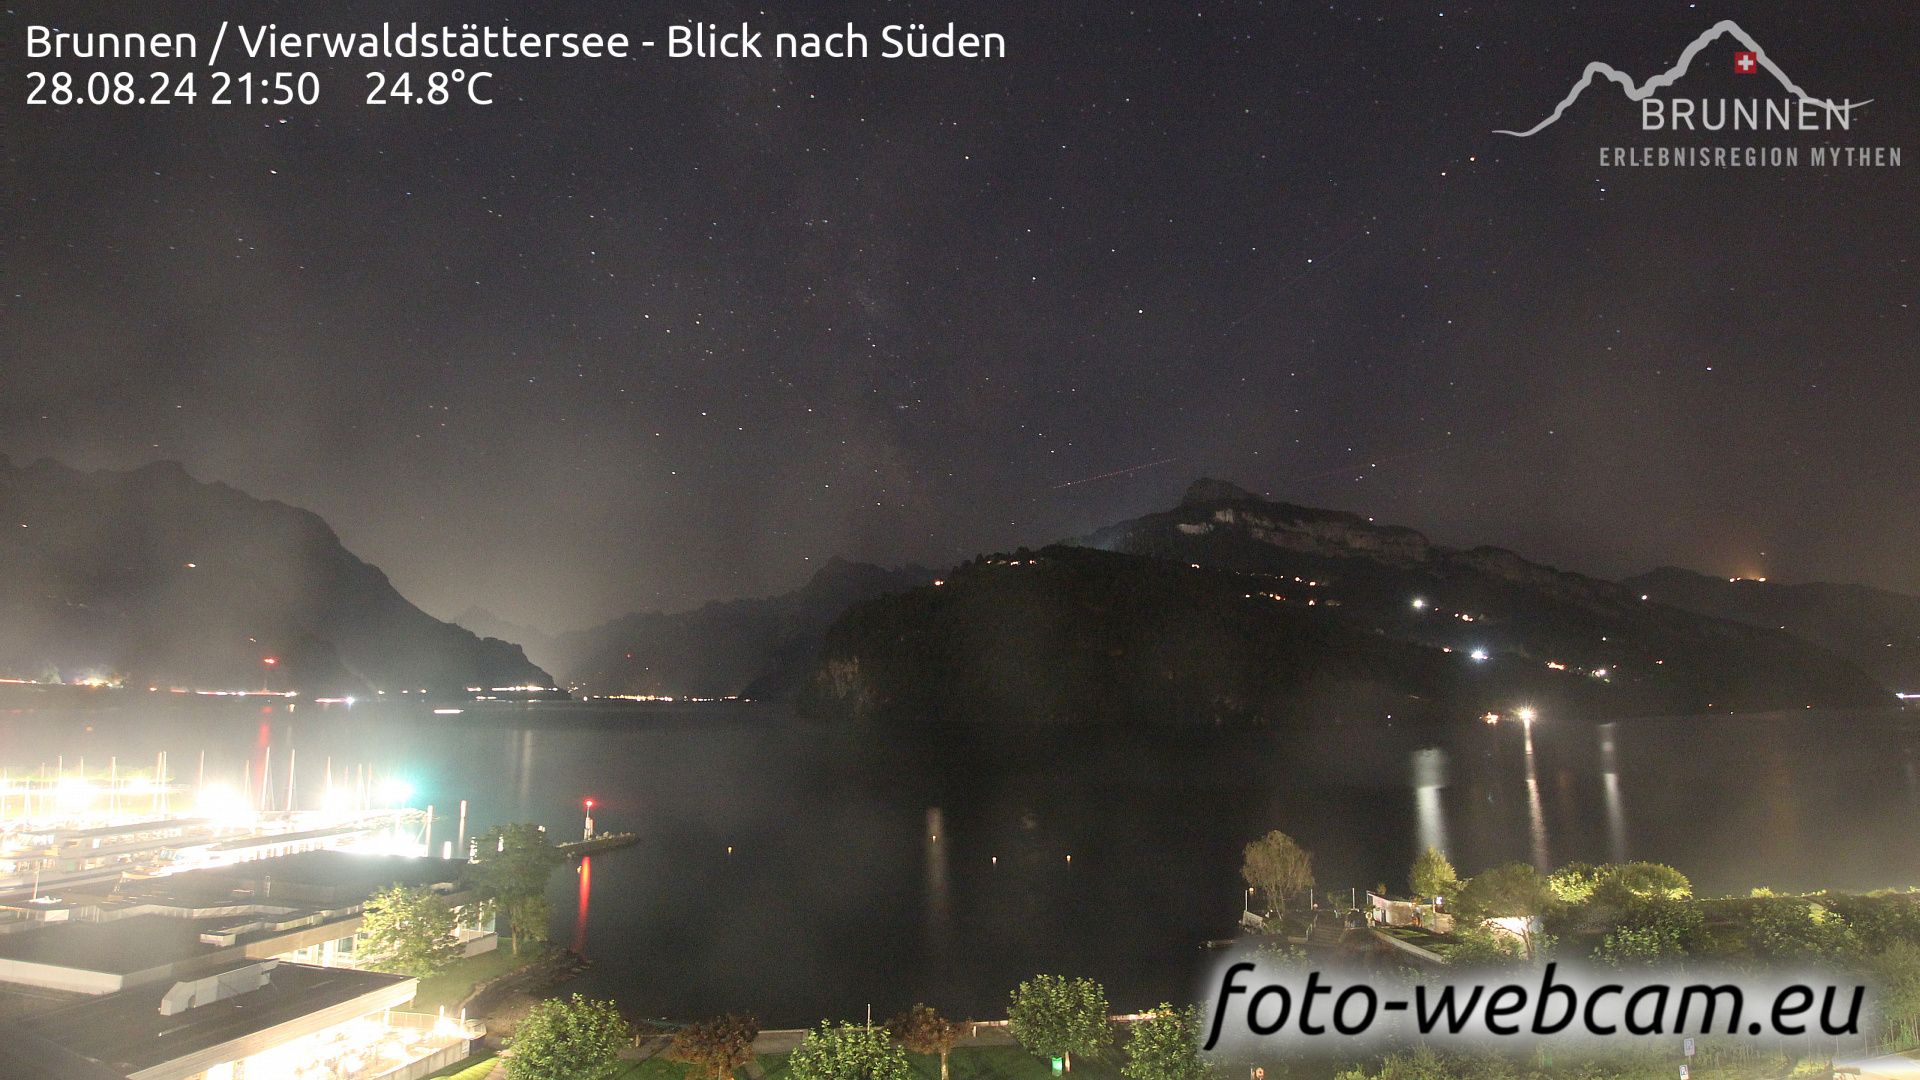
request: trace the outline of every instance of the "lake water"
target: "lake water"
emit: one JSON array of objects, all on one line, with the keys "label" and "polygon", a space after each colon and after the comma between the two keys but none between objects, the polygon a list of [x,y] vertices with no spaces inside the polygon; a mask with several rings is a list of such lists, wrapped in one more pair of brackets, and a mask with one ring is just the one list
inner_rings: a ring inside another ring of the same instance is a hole
[{"label": "lake water", "polygon": [[165,748],[176,775],[191,780],[205,749],[208,776],[237,782],[249,752],[269,741],[280,773],[287,748],[297,749],[301,799],[317,798],[324,763],[372,762],[381,775],[405,776],[438,813],[435,844],[451,838],[457,801],[470,800],[472,831],[509,819],[540,821],[558,838],[578,836],[580,799],[593,796],[600,829],[637,831],[640,843],[555,874],[553,935],[596,961],[577,989],[622,998],[642,1014],[687,1019],[735,1009],[777,1027],[891,1012],[920,999],[958,1015],[1001,1016],[1010,986],[1039,970],[1097,977],[1121,1011],[1192,997],[1208,958],[1200,943],[1232,934],[1242,901],[1240,846],[1271,827],[1288,831],[1314,852],[1323,889],[1405,888],[1405,868],[1421,844],[1440,844],[1465,873],[1501,861],[1653,859],[1681,867],[1703,892],[1826,886],[1858,890],[1920,882],[1920,723],[1903,712],[1629,721],[1612,724],[1465,725],[1437,734],[1336,729],[1308,733],[1027,729],[882,730],[808,722],[777,706],[483,706],[449,718],[400,708],[303,706],[0,713],[0,760],[17,767],[64,756],[145,764]]}]

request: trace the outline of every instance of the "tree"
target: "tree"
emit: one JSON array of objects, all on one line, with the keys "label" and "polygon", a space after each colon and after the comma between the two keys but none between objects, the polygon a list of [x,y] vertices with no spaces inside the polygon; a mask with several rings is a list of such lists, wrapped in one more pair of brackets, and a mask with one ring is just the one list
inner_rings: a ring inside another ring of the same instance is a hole
[{"label": "tree", "polygon": [[1036,975],[1011,993],[1008,1014],[1010,1031],[1018,1044],[1031,1053],[1042,1058],[1064,1057],[1066,1070],[1071,1071],[1072,1054],[1092,1055],[1111,1044],[1112,1036],[1107,999],[1101,984],[1086,978],[1070,979],[1053,975]]},{"label": "tree", "polygon": [[1287,835],[1276,830],[1245,846],[1242,873],[1245,880],[1265,895],[1269,914],[1284,913],[1287,896],[1313,885],[1312,856]]},{"label": "tree", "polygon": [[373,958],[368,966],[375,970],[425,978],[442,970],[461,954],[461,944],[454,936],[458,916],[442,897],[427,887],[413,888],[397,885],[372,896],[364,905],[357,945]]},{"label": "tree", "polygon": [[1573,862],[1555,869],[1549,876],[1549,886],[1557,899],[1566,904],[1580,904],[1589,900],[1607,873],[1607,868],[1583,862]]},{"label": "tree", "polygon": [[809,1032],[788,1058],[788,1069],[797,1080],[914,1080],[914,1073],[905,1051],[881,1029],[847,1023],[833,1025],[823,1020],[818,1028]]},{"label": "tree", "polygon": [[1882,1037],[1888,1043],[1907,1046],[1920,1042],[1920,944],[1905,940],[1893,942],[1866,961],[1866,968],[1874,977],[1879,990],[1877,1013]]},{"label": "tree", "polygon": [[1555,908],[1557,901],[1549,881],[1533,867],[1522,863],[1510,863],[1490,869],[1474,876],[1461,886],[1454,913],[1473,924],[1496,918],[1519,918],[1526,920],[1519,932],[1529,956],[1534,955],[1533,917],[1544,915]]},{"label": "tree", "polygon": [[734,1071],[753,1060],[752,1045],[760,1030],[755,1018],[729,1014],[714,1019],[688,1025],[675,1033],[666,1054],[669,1060],[688,1064],[694,1077],[704,1080],[730,1080]]},{"label": "tree", "polygon": [[1474,876],[1460,887],[1456,912],[1463,917],[1475,921],[1503,917],[1529,917],[1544,914],[1554,906],[1555,898],[1548,881],[1532,866],[1521,863],[1510,863],[1490,869]]},{"label": "tree", "polygon": [[1611,922],[1617,910],[1636,900],[1655,899],[1684,899],[1692,895],[1690,882],[1680,871],[1663,864],[1642,861],[1622,864],[1602,864],[1570,863],[1553,871],[1548,880],[1555,897],[1565,904],[1598,904],[1600,922]]},{"label": "tree", "polygon": [[589,999],[576,993],[568,999],[551,999],[538,1002],[514,1031],[505,1065],[509,1080],[602,1080],[620,1070],[619,1052],[631,1043],[633,1033],[612,1002]]},{"label": "tree", "polygon": [[1663,864],[1641,861],[1602,868],[1610,871],[1602,887],[1611,886],[1640,899],[1654,899],[1677,900],[1689,898],[1692,894],[1689,879],[1677,869]]},{"label": "tree", "polygon": [[941,1080],[949,1080],[949,1054],[962,1033],[961,1025],[943,1016],[931,1007],[917,1002],[911,1009],[888,1022],[888,1028],[893,1037],[912,1052],[939,1056]]},{"label": "tree", "polygon": [[1412,894],[1416,899],[1430,901],[1435,897],[1454,896],[1460,884],[1456,870],[1443,854],[1436,847],[1429,847],[1412,863],[1409,878]]},{"label": "tree", "polygon": [[477,840],[473,871],[475,888],[484,901],[494,903],[510,923],[512,952],[517,956],[522,940],[545,941],[552,908],[544,896],[552,870],[565,861],[565,856],[547,841],[544,831],[537,825],[522,823],[496,827]]},{"label": "tree", "polygon": [[1162,1002],[1148,1017],[1133,1024],[1127,1048],[1127,1060],[1121,1071],[1128,1080],[1207,1080],[1213,1069],[1199,1057],[1198,1036],[1201,1021],[1197,1008],[1176,1009],[1170,1004]]}]

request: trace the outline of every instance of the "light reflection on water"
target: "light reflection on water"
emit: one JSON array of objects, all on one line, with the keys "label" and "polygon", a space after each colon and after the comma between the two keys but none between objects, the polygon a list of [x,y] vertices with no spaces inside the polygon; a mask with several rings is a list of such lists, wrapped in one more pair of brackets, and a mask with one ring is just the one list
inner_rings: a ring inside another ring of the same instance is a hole
[{"label": "light reflection on water", "polygon": [[1598,725],[1596,732],[1599,741],[1600,763],[1608,841],[1608,860],[1615,862],[1627,861],[1628,844],[1615,739],[1616,722]]},{"label": "light reflection on water", "polygon": [[1544,872],[1551,868],[1551,860],[1548,849],[1546,824],[1542,805],[1533,736],[1533,722],[1522,724],[1524,749],[1525,777],[1528,805],[1528,826],[1531,860],[1534,866]]},{"label": "light reflection on water", "polygon": [[941,807],[931,806],[926,809],[925,829],[927,836],[924,859],[925,863],[925,902],[929,940],[944,943],[951,917],[951,897],[948,876],[948,846],[941,840],[944,829],[944,816]]},{"label": "light reflection on water", "polygon": [[1441,794],[1448,785],[1446,751],[1438,747],[1426,747],[1411,751],[1410,762],[1415,804],[1416,834],[1415,847],[1422,851],[1430,848],[1444,852],[1449,848],[1444,810],[1442,805]]},{"label": "light reflection on water", "polygon": [[[1312,850],[1323,895],[1384,883],[1400,891],[1415,852],[1439,846],[1465,874],[1505,861],[1656,859],[1682,868],[1704,892],[1743,892],[1756,885],[1861,889],[1919,883],[1920,729],[1904,714],[1566,723],[1545,715],[1531,727],[1472,723],[1423,737],[1395,729],[1262,732],[995,729],[881,730],[806,722],[772,706],[471,708],[457,719],[305,706],[270,721],[279,785],[288,751],[298,750],[296,802],[318,804],[327,778],[403,777],[443,814],[469,799],[468,837],[504,821],[534,820],[558,835],[577,835],[579,799],[592,794],[602,830],[635,830],[640,842],[554,876],[554,936],[595,959],[576,989],[620,996],[642,1014],[688,1018],[742,1008],[776,1027],[896,1010],[921,999],[959,1016],[1002,1010],[1009,987],[1040,970],[1101,978],[1117,1009],[1191,997],[1207,959],[1196,944],[1231,933],[1243,899],[1239,849],[1269,828],[1285,829]],[[0,762],[17,768],[43,761],[148,761],[165,750],[180,780],[199,775],[236,786],[256,765],[259,714],[207,711],[159,714],[0,713]]]},{"label": "light reflection on water", "polygon": [[576,953],[584,954],[586,950],[591,901],[593,861],[592,856],[582,856],[574,869],[577,876],[577,895],[571,948]]}]

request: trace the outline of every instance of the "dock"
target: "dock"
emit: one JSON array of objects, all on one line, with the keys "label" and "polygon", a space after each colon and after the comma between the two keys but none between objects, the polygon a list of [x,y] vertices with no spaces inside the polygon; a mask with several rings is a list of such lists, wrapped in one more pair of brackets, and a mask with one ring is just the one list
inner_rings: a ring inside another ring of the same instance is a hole
[{"label": "dock", "polygon": [[637,834],[630,832],[620,832],[596,835],[590,839],[559,844],[558,849],[569,858],[577,858],[615,849],[631,846],[639,841]]}]

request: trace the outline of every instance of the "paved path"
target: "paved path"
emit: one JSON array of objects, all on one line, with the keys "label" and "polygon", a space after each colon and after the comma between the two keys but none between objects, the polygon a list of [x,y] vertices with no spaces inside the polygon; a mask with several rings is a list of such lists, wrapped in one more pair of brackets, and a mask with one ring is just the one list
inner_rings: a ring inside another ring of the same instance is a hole
[{"label": "paved path", "polygon": [[1833,1064],[1835,1076],[1858,1076],[1865,1080],[1909,1080],[1920,1077],[1920,1060],[1899,1053],[1872,1057],[1834,1060]]},{"label": "paved path", "polygon": [[[776,1029],[760,1031],[751,1046],[755,1054],[788,1054],[796,1048],[811,1029]],[[994,1025],[963,1025],[965,1031],[956,1044],[956,1048],[1014,1045],[1014,1041],[1006,1025],[1002,1022]],[[621,1057],[625,1060],[644,1060],[663,1054],[671,1041],[671,1036],[662,1035],[643,1039],[639,1045],[622,1051]]]}]

